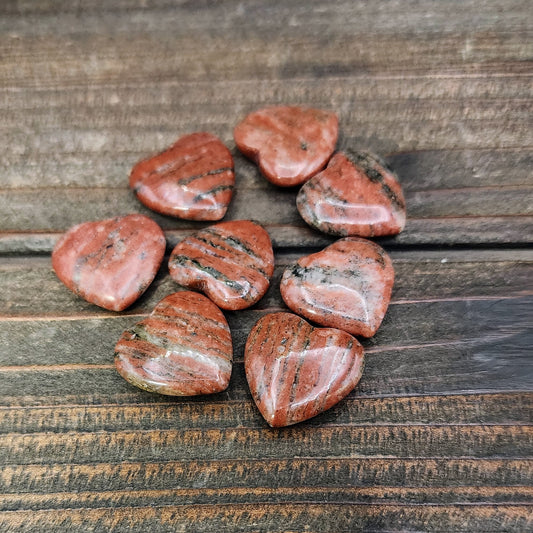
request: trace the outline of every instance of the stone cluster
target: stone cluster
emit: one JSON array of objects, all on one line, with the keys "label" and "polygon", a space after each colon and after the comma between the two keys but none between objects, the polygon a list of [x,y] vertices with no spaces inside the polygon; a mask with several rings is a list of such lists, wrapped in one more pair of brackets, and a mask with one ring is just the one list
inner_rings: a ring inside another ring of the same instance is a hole
[{"label": "stone cluster", "polygon": [[[355,336],[370,337],[378,330],[389,305],[394,279],[392,262],[380,245],[362,238],[397,234],[404,228],[406,217],[405,203],[398,179],[382,160],[370,153],[345,150],[334,153],[338,135],[338,118],[333,112],[303,107],[279,106],[252,112],[234,128],[235,143],[241,152],[255,161],[265,178],[279,187],[301,186],[295,204],[304,221],[316,230],[342,238],[316,253],[304,256],[285,270],[280,283],[281,296],[291,312],[267,313],[253,326],[246,343],[244,357],[246,378],[256,405],[267,422],[274,427],[288,426],[311,418],[336,404],[358,384],[364,368],[364,349]],[[162,394],[184,396],[222,392],[229,386],[234,351],[229,327],[221,309],[234,311],[251,307],[265,295],[274,272],[274,256],[269,233],[255,222],[243,220],[222,222],[203,228],[179,242],[171,253],[168,266],[171,277],[183,288],[160,301],[149,316],[124,332],[115,347],[115,366],[122,377],[141,389]],[[86,300],[111,311],[122,311],[140,297],[155,277],[164,256],[166,241],[160,226],[144,215],[131,215],[73,226],[56,244],[51,261],[57,276],[67,287]],[[230,203],[235,183],[233,159],[227,147],[213,134],[201,132],[184,136],[165,151],[135,164],[130,175],[130,186],[142,204],[160,213],[188,220],[217,221],[223,218]]]}]

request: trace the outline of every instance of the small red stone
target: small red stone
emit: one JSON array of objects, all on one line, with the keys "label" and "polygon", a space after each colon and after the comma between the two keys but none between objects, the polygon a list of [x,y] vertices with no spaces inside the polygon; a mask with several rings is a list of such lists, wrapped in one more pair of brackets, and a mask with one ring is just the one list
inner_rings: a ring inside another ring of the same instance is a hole
[{"label": "small red stone", "polygon": [[259,225],[247,220],[220,223],[201,230],[181,241],[173,250],[169,262],[169,269],[171,277],[182,286],[202,291],[222,309],[235,310],[247,308],[257,302],[267,291],[274,268],[274,258],[271,241],[267,232]]},{"label": "small red stone", "polygon": [[390,301],[394,279],[394,272],[390,258],[382,248],[373,242],[355,237],[348,237],[332,244],[319,252],[300,258],[295,265],[286,269],[281,280],[280,287],[282,298],[291,310],[318,324],[341,329],[355,335],[369,337],[375,334],[383,319]]},{"label": "small red stone", "polygon": [[372,237],[398,234],[404,228],[406,219],[405,202],[400,184],[394,172],[378,157],[367,153],[346,151],[336,153],[330,161],[326,169],[309,180],[300,190],[297,197],[297,207],[302,217],[308,224],[325,233],[342,236],[353,235],[364,237]]},{"label": "small red stone", "polygon": [[293,186],[301,184],[322,169],[326,164],[334,150],[338,134],[338,117],[332,112],[303,107],[282,106],[265,108],[249,114],[234,129],[234,139],[239,150],[258,164],[263,175],[272,183],[279,186]]},{"label": "small red stone", "polygon": [[245,370],[248,383],[256,405],[267,422],[274,427],[288,426],[308,419],[332,407],[348,394],[357,384],[361,377],[364,365],[364,357],[363,348],[357,340],[346,332],[329,328],[314,328],[303,319],[290,313],[275,313],[263,316],[251,330],[245,348]]},{"label": "small red stone", "polygon": [[162,394],[185,396],[216,393],[225,390],[229,383],[232,367],[232,342],[229,328],[223,313],[208,298],[198,293],[186,291],[169,295],[158,303],[151,315],[123,333],[115,348],[115,364],[118,371],[126,380],[141,389]]},{"label": "small red stone", "polygon": [[166,243],[164,233],[157,224],[147,217],[136,214],[100,221],[83,223],[73,227],[57,242],[52,254],[52,265],[59,279],[71,290],[86,300],[106,309],[120,311],[126,308],[142,295],[154,279],[164,255]]},{"label": "small red stone", "polygon": [[200,132],[184,136],[162,153],[141,161],[133,167],[130,177],[130,186],[144,205],[157,212],[188,220],[220,220],[225,214],[231,200],[235,181],[233,160],[230,151],[216,136],[205,132]]}]

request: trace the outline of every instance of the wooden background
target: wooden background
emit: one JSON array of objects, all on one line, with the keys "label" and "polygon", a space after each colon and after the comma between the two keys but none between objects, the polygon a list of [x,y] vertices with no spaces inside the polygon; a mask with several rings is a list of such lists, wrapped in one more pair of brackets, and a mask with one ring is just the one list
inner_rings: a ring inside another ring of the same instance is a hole
[{"label": "wooden background", "polygon": [[[320,1],[100,0],[3,0],[0,9],[0,531],[278,532],[427,531],[525,531],[533,529],[533,247],[533,82],[533,12],[531,1],[441,0]],[[274,188],[235,150],[231,129],[248,111],[274,103],[311,105],[338,111],[344,143],[378,152],[397,170],[406,193],[409,221],[401,236],[380,241],[393,258],[397,279],[391,305],[379,334],[365,342],[368,364],[359,386],[338,406],[309,422],[281,430],[269,429],[252,403],[243,372],[243,346],[250,327],[263,313],[283,309],[278,284],[284,265],[333,241],[305,227],[294,206],[296,191]],[[165,229],[170,247],[201,224],[183,222],[148,212],[126,187],[130,167],[139,159],[170,144],[182,134],[204,129],[219,135],[235,154],[237,188],[227,219],[254,218],[265,225],[276,245],[276,274],[268,295],[252,309],[226,314],[234,335],[235,365],[229,390],[211,397],[175,399],[142,392],[124,382],[113,369],[113,347],[120,334],[176,288],[164,267],[149,291],[129,311],[116,315],[79,300],[58,282],[51,269],[49,253],[60,234],[75,223],[134,212],[149,214]]]}]

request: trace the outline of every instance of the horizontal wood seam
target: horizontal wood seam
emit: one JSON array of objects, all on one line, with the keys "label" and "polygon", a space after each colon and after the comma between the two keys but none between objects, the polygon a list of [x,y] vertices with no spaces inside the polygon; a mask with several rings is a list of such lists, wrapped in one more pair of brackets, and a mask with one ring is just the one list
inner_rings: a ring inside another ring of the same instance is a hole
[{"label": "horizontal wood seam", "polygon": [[282,462],[295,461],[314,462],[327,461],[349,463],[356,461],[362,462],[375,461],[386,461],[392,463],[433,462],[437,461],[442,463],[479,462],[505,463],[510,462],[533,463],[533,458],[526,456],[495,456],[487,457],[465,456],[398,456],[382,455],[360,456],[320,456],[295,456],[291,459],[286,457],[231,459],[218,459],[214,460],[198,459],[164,460],[103,462],[99,461],[79,462],[70,462],[64,463],[55,461],[49,462],[23,463],[2,463],[2,468],[31,467],[40,467],[44,468],[53,467],[88,467],[95,468],[109,466],[128,466],[137,467],[141,465],[148,465],[153,466],[178,464],[187,465],[193,462],[212,465],[220,464],[265,463],[270,463],[274,464]]},{"label": "horizontal wood seam", "polygon": [[[277,502],[268,502],[268,506],[278,508],[296,506],[320,505],[322,507],[340,507],[344,506],[365,507],[385,507],[416,508],[423,507],[432,508],[481,507],[504,508],[526,508],[533,507],[533,503],[520,502],[514,503],[470,502],[446,503],[415,503],[393,502],[355,502],[350,500],[329,502],[321,500],[319,501],[290,501],[281,503]],[[265,502],[245,502],[236,504],[226,503],[217,504],[207,503],[197,503],[193,504],[187,503],[159,504],[156,508],[184,508],[188,507],[212,509],[218,507],[222,508],[235,507],[255,507],[264,508]],[[59,509],[53,508],[34,510],[10,510],[0,511],[0,517],[3,513],[7,515],[12,514],[34,512],[57,512],[80,511],[112,511],[116,508],[104,507],[65,507]],[[117,509],[134,511],[144,509],[154,510],[154,505],[116,507]]]},{"label": "horizontal wood seam", "polygon": [[[533,435],[533,424],[479,423],[437,423],[433,424],[421,423],[384,423],[380,424],[366,423],[355,423],[341,424],[332,422],[316,428],[307,427],[306,430],[314,430],[318,431],[322,429],[333,430],[337,429],[379,427],[380,429],[401,427],[406,428],[418,428],[428,426],[434,428],[454,428],[477,427],[482,428],[486,427],[506,429],[510,427],[517,429],[531,430]],[[264,425],[250,426],[238,426],[218,428],[201,428],[197,427],[187,428],[136,429],[120,429],[116,431],[107,430],[85,431],[76,430],[75,434],[84,436],[121,435],[139,435],[181,433],[199,433],[203,431],[223,433],[245,433],[251,431],[259,433],[266,429]],[[0,435],[2,439],[7,439],[11,436],[22,437],[35,438],[59,435],[63,435],[63,432],[37,431],[30,434],[23,434],[16,432],[9,432]],[[289,426],[280,431],[290,431],[298,428]],[[299,455],[294,457],[302,458],[307,457]],[[377,454],[371,457],[382,457]],[[318,456],[309,456],[310,459]],[[444,456],[445,459],[451,456]],[[457,458],[462,456],[452,456]]]}]

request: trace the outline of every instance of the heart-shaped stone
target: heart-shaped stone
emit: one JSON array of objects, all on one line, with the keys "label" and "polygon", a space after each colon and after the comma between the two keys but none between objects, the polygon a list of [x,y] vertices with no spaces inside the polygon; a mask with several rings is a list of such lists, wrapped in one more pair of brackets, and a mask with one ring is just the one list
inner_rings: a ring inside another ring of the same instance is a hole
[{"label": "heart-shaped stone", "polygon": [[300,258],[295,265],[287,268],[284,273],[280,285],[282,298],[290,309],[320,325],[338,328],[353,334],[368,337],[374,335],[381,323],[389,305],[394,279],[394,272],[390,258],[382,248],[373,242],[349,236],[334,243],[319,252]]},{"label": "heart-shaped stone", "polygon": [[267,291],[274,268],[274,258],[271,241],[267,232],[259,225],[249,220],[224,222],[205,228],[184,239],[174,248],[169,261],[169,270],[173,279],[182,286],[202,291],[221,308],[229,310],[244,309],[256,303]]},{"label": "heart-shaped stone", "polygon": [[248,115],[234,128],[234,139],[239,150],[258,164],[263,175],[272,183],[279,186],[293,186],[301,184],[323,168],[333,153],[338,135],[338,117],[332,112],[303,107],[280,106],[262,109]]},{"label": "heart-shaped stone", "polygon": [[216,136],[205,132],[200,132],[184,136],[162,153],[141,161],[133,167],[130,177],[130,184],[140,201],[149,208],[160,213],[190,220],[220,220],[225,214],[231,200],[235,181],[233,160],[230,151]]},{"label": "heart-shaped stone", "polygon": [[166,243],[164,234],[160,227],[146,216],[135,214],[101,221],[83,223],[73,227],[57,242],[52,254],[52,265],[59,279],[71,290],[88,301],[109,310],[120,311],[132,304],[148,287],[155,277],[164,255]]},{"label": "heart-shaped stone", "polygon": [[304,220],[311,226],[325,233],[342,236],[353,235],[364,237],[371,237],[397,234],[404,228],[406,219],[405,203],[401,187],[393,171],[379,157],[366,153],[346,151],[336,153],[331,159],[326,169],[309,180],[300,190],[297,196],[297,207]]},{"label": "heart-shaped stone", "polygon": [[151,315],[123,333],[115,348],[115,364],[118,371],[126,380],[141,389],[162,394],[184,396],[215,393],[225,390],[229,383],[232,367],[232,342],[229,328],[224,316],[214,303],[199,293],[184,291],[169,295],[158,303]]},{"label": "heart-shaped stone", "polygon": [[303,319],[291,313],[275,313],[263,316],[251,330],[245,348],[245,370],[248,383],[253,397],[259,410],[267,422],[274,427],[286,426],[306,420],[328,409],[340,401],[357,385],[362,375],[364,360],[363,348],[357,340],[346,332],[329,328],[315,328]]}]

